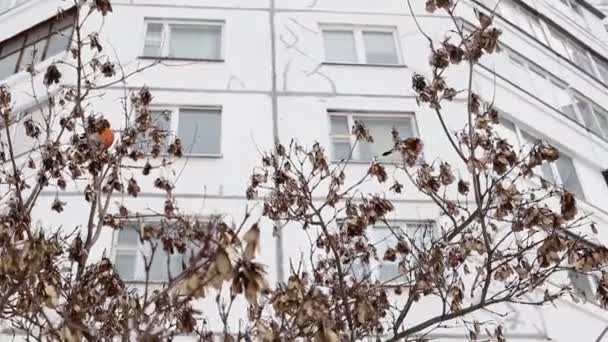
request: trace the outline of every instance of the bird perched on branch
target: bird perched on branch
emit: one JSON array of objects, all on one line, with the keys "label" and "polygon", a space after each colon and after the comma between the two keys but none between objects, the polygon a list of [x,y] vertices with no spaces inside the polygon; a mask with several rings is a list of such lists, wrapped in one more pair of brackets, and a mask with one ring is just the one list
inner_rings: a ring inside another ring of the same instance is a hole
[{"label": "bird perched on branch", "polygon": [[89,135],[89,140],[96,146],[105,150],[109,149],[112,145],[114,141],[114,132],[108,122],[107,125],[103,125],[100,129],[93,133]]}]

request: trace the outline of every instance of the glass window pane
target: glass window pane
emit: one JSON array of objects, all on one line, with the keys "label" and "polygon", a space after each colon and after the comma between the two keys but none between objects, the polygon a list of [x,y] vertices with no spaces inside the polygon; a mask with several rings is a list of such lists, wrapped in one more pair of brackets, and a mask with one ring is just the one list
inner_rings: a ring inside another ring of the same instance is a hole
[{"label": "glass window pane", "polygon": [[533,35],[543,43],[548,45],[549,43],[547,39],[543,29],[538,20],[539,19],[529,16],[527,16],[530,24]]},{"label": "glass window pane", "polygon": [[595,120],[595,116],[592,109],[591,104],[586,100],[581,98],[577,98],[577,107],[584,121],[583,123],[588,129],[597,134],[601,136],[601,133],[597,123]]},{"label": "glass window pane", "polygon": [[[150,266],[149,275],[149,279],[152,281],[167,281],[168,279],[167,264],[169,260],[168,255],[162,248],[162,244],[158,243]],[[150,257],[152,256],[151,249],[148,243],[146,250],[146,257],[148,258],[148,262],[150,262]],[[145,280],[145,264],[142,268],[143,271],[142,276]]]},{"label": "glass window pane", "polygon": [[344,160],[348,159],[351,151],[351,146],[349,142],[345,142],[335,141],[332,144],[333,160]]},{"label": "glass window pane", "polygon": [[494,126],[496,127],[496,131],[499,137],[506,140],[510,144],[515,148],[513,149],[518,149],[520,144],[516,132],[515,125],[510,121],[501,117],[500,119],[500,125]]},{"label": "glass window pane", "polygon": [[597,57],[592,58],[595,62],[595,64],[600,75],[599,75],[604,82],[608,84],[608,63],[607,63],[603,60]]},{"label": "glass window pane", "polygon": [[138,229],[139,224],[134,223],[127,226],[123,229],[118,232],[117,246],[121,247],[130,247],[137,248],[140,243],[140,239]]},{"label": "glass window pane", "polygon": [[26,32],[27,39],[26,40],[26,44],[31,44],[36,42],[44,38],[47,38],[50,34],[50,25],[48,24],[42,24]]},{"label": "glass window pane", "polygon": [[578,45],[573,47],[572,54],[574,63],[590,74],[595,76],[595,74],[590,57],[585,49]]},{"label": "glass window pane", "polygon": [[358,61],[353,30],[352,31],[324,30],[323,33],[325,53],[326,62],[336,62],[355,63]]},{"label": "glass window pane", "polygon": [[570,58],[566,50],[566,48],[564,44],[564,38],[563,38],[557,33],[553,30],[549,30],[548,38],[550,43],[551,48],[554,50],[567,58]]},{"label": "glass window pane", "polygon": [[[171,112],[163,110],[151,110],[150,113],[152,125],[153,125],[160,130],[166,131],[169,137],[171,133]],[[149,153],[152,151],[153,143],[153,137],[147,134],[143,134],[138,136],[138,142],[140,150],[144,153]],[[166,139],[163,144],[162,142],[160,147],[166,147],[168,144]]]},{"label": "glass window pane", "polygon": [[50,58],[68,50],[71,40],[72,28],[70,27],[57,32],[50,37],[48,46],[45,58]]},{"label": "glass window pane", "polygon": [[571,192],[581,199],[585,200],[584,194],[573,164],[572,159],[562,154],[558,160],[556,161],[556,165],[561,179],[562,185],[566,190]]},{"label": "glass window pane", "polygon": [[511,75],[512,79],[516,84],[525,89],[529,91],[534,91],[530,80],[530,74],[526,66],[519,56],[512,52],[508,54],[511,68],[509,68],[508,74]]},{"label": "glass window pane", "polygon": [[136,252],[132,252],[116,251],[115,267],[115,271],[120,275],[122,279],[127,281],[135,279],[135,270],[137,261],[137,257]]},{"label": "glass window pane", "polygon": [[[540,170],[538,167],[533,170],[536,175],[540,176],[546,180],[550,182],[555,182],[553,175],[552,169],[549,163],[543,162],[540,167]],[[524,154],[526,154],[530,151],[530,147],[534,144],[538,142],[540,139],[534,137],[525,131],[521,130],[522,139],[527,146],[524,150]]]},{"label": "glass window pane", "polygon": [[23,50],[23,54],[21,58],[19,70],[23,70],[28,64],[36,64],[40,62],[46,46],[47,40],[41,40],[34,44],[26,46],[27,47]]},{"label": "glass window pane", "polygon": [[[414,136],[411,118],[395,117],[394,118],[388,117],[381,118],[363,117],[357,117],[353,119],[362,122],[369,131],[374,141],[373,143],[359,143],[359,160],[370,160],[374,157],[381,158],[383,153],[393,148],[394,144],[392,134],[393,127],[397,130],[402,139]],[[390,159],[397,160],[402,157],[398,154],[394,153],[386,157]]]},{"label": "glass window pane", "polygon": [[0,79],[3,79],[14,74],[16,70],[17,63],[19,58],[19,51],[1,59],[0,60]]},{"label": "glass window pane", "polygon": [[221,152],[221,115],[219,110],[208,110],[180,109],[177,136],[181,139],[185,154],[206,154],[219,155]]},{"label": "glass window pane", "polygon": [[573,290],[575,291],[575,294],[587,300],[594,300],[594,290],[592,286],[591,280],[589,276],[584,274],[580,274],[573,270],[569,270],[568,273],[569,278],[573,286]]},{"label": "glass window pane", "polygon": [[553,92],[553,98],[550,104],[554,105],[556,109],[567,115],[570,118],[576,121],[579,120],[576,114],[574,107],[574,100],[570,94],[566,89],[566,86],[562,84],[559,84],[555,81],[551,81],[549,91]]},{"label": "glass window pane", "polygon": [[394,37],[392,32],[368,32],[364,31],[363,35],[366,57],[366,62],[372,64],[398,64],[399,62],[395,44]]},{"label": "glass window pane", "polygon": [[347,119],[347,116],[343,116],[333,115],[331,116],[330,117],[330,134],[333,135],[349,135],[349,131]]},{"label": "glass window pane", "polygon": [[221,55],[221,27],[217,26],[174,25],[171,25],[170,57],[179,58],[208,59],[220,59]]},{"label": "glass window pane", "polygon": [[159,23],[148,23],[147,28],[145,41],[144,52],[143,51],[144,56],[152,56],[156,57],[161,56],[162,50],[162,44],[163,24]]},{"label": "glass window pane", "polygon": [[1,43],[1,52],[0,57],[3,57],[8,55],[14,52],[22,49],[24,44],[24,35],[19,35]]},{"label": "glass window pane", "polygon": [[594,107],[594,112],[599,123],[601,132],[602,132],[604,137],[608,139],[608,113],[602,109],[598,108],[599,107]]},{"label": "glass window pane", "polygon": [[553,88],[551,83],[546,77],[545,71],[534,67],[530,67],[531,72],[530,75],[535,92],[534,93],[538,98],[547,103],[553,106],[558,106],[554,101],[553,94]]}]

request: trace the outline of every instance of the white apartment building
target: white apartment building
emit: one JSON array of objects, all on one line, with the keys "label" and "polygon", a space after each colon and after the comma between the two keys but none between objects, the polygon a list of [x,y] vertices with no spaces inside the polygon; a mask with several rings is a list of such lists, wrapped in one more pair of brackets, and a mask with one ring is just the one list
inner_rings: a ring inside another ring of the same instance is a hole
[{"label": "white apartment building", "polygon": [[[410,83],[413,72],[430,75],[428,43],[419,33],[405,0],[112,0],[114,12],[90,27],[99,31],[106,52],[128,72],[159,59],[163,62],[130,78],[126,86],[134,92],[147,85],[154,96],[153,108],[172,113],[168,125],[185,143],[187,156],[169,169],[157,171],[177,181],[175,191],[182,209],[198,215],[222,214],[238,223],[246,209],[245,189],[252,171],[260,162],[260,152],[272,148],[274,141],[288,142],[293,137],[306,146],[318,141],[337,161],[351,145],[347,131],[354,119],[364,120],[374,132],[386,132],[396,125],[404,135],[419,135],[425,142],[425,157],[457,160],[441,132],[439,121],[430,109],[418,106]],[[496,15],[496,25],[503,30],[499,54],[483,60],[475,74],[475,89],[495,102],[507,119],[503,129],[515,144],[543,138],[560,148],[564,157],[543,171],[544,175],[577,194],[583,211],[591,213],[600,230],[597,239],[608,244],[608,125],[608,35],[603,24],[604,15],[585,0],[502,0]],[[74,18],[67,14],[60,20],[54,19],[58,8],[68,8],[71,1],[49,0],[0,0],[0,82],[11,86],[17,109],[27,110],[35,106],[29,74],[22,69],[34,57],[37,70],[44,71],[50,62],[67,58],[69,41],[53,32],[71,33]],[[594,279],[572,280],[588,300],[576,303],[568,299],[557,301],[555,307],[504,307],[510,314],[502,319],[509,341],[608,341],[608,314],[594,302]],[[263,222],[261,262],[266,263],[270,282],[284,280],[291,264],[309,250],[308,237],[297,227],[283,227],[279,239],[272,234],[273,222]],[[63,191],[45,191],[42,204],[34,210],[41,226],[73,229],[83,224],[86,204],[80,201],[82,189],[76,184]],[[107,228],[91,258],[110,255],[125,278],[136,284],[143,279],[138,240]],[[401,195],[386,193],[396,204],[393,220],[405,222],[433,221],[439,217],[439,208],[408,184]],[[120,107],[124,89],[121,83],[105,89],[93,110],[109,119],[116,128],[124,124]],[[437,41],[453,23],[446,15],[425,13],[423,0],[413,0],[413,7],[422,28]],[[136,199],[118,194],[115,205],[124,204],[144,212],[149,208],[162,208],[164,199],[150,181],[140,183],[144,192]],[[372,150],[356,150],[350,176],[367,171],[368,161],[389,144],[388,134],[378,133]],[[466,22],[474,22],[473,6],[489,13],[497,0],[461,0],[458,14]],[[444,109],[455,113],[447,121],[452,130],[463,128],[464,100],[461,96]],[[469,339],[462,329],[431,333],[438,341],[461,341]],[[50,203],[57,197],[68,203],[61,215],[50,210]],[[166,277],[166,265],[156,265],[154,276],[159,283]],[[467,76],[455,70],[447,77],[457,85]],[[245,314],[244,304],[234,319],[234,328]],[[379,185],[363,184],[364,191],[377,192]],[[44,89],[38,86],[39,101],[45,101]],[[212,311],[215,307],[213,301],[200,304]],[[15,139],[23,138],[22,130],[15,128]],[[379,277],[391,267],[379,267]],[[212,318],[208,324],[220,327]],[[415,315],[428,315],[421,309]]]}]

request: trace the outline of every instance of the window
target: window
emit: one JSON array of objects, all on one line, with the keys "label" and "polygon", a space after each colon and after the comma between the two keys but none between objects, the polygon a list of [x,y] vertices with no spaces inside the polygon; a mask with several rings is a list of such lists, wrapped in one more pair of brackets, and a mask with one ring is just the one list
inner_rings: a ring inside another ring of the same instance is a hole
[{"label": "window", "polygon": [[3,79],[22,70],[29,64],[35,64],[41,61],[52,57],[68,49],[71,41],[72,32],[75,21],[75,10],[70,10],[15,36],[0,43],[0,79]]},{"label": "window", "polygon": [[146,34],[143,51],[143,57],[184,59],[203,60],[222,60],[223,56],[222,49],[223,22],[176,21],[154,20],[146,20]]},{"label": "window", "polygon": [[608,112],[573,89],[564,82],[554,77],[545,70],[541,68],[512,51],[509,51],[509,59],[513,69],[511,74],[514,81],[521,87],[525,89],[544,102],[599,136],[608,139]]},{"label": "window", "polygon": [[[171,126],[171,111],[165,110],[152,110],[148,113],[150,113],[151,121],[152,125],[164,132],[168,134],[172,131]],[[146,134],[138,136],[138,143],[140,150],[146,153],[151,153],[153,144],[153,136]],[[169,141],[165,140],[164,143],[159,144],[161,148],[166,149],[169,144]]]},{"label": "window", "polygon": [[[586,72],[608,84],[608,61],[582,44],[575,40],[565,36],[552,24],[548,22],[541,22],[537,16],[531,13],[511,0],[503,0],[495,11],[523,31],[533,36],[556,52],[561,55]],[[585,16],[586,9],[581,6],[577,0],[560,0],[555,2],[556,6],[562,7],[562,11],[567,13],[567,17],[573,20],[584,28],[589,29]],[[482,0],[488,8],[493,9],[496,5],[496,0]]]},{"label": "window", "polygon": [[584,10],[578,2],[578,0],[560,0],[560,4],[562,9],[568,11],[565,13],[567,17],[573,20],[578,24],[584,28],[588,30],[588,24],[585,18]]},{"label": "window", "polygon": [[363,27],[359,28],[346,26],[348,27],[328,27],[322,29],[326,62],[333,63],[364,64],[389,65],[397,65],[401,63],[397,47],[397,42],[394,28],[369,28]]},{"label": "window", "polygon": [[579,273],[574,270],[568,270],[568,276],[570,280],[575,294],[585,302],[588,301],[594,301],[595,297],[595,292],[593,288],[593,283],[591,279],[587,274]]},{"label": "window", "polygon": [[[161,241],[147,241],[142,243],[140,239],[140,223],[134,222],[121,230],[116,230],[115,249],[115,269],[124,281],[146,281],[146,275],[145,264],[150,262],[152,255],[152,245],[156,246],[150,267],[149,274],[149,280],[152,282],[165,282],[169,280],[169,275],[173,278],[182,273],[182,263],[187,263],[195,248],[184,254],[169,254],[163,250]],[[151,225],[158,224],[158,222],[149,222],[145,224]]]},{"label": "window", "polygon": [[[546,180],[552,182],[557,185],[561,185],[566,190],[573,193],[581,200],[585,200],[583,189],[579,179],[572,159],[560,150],[560,157],[555,163],[543,163],[539,169],[533,171],[541,176]],[[501,117],[498,133],[502,138],[507,139],[510,144],[514,146],[520,146],[524,149],[524,153],[529,150],[527,149],[538,140],[542,140],[525,131],[505,118]]]},{"label": "window", "polygon": [[427,221],[396,221],[390,222],[391,226],[390,229],[384,225],[379,225],[373,227],[371,240],[376,247],[379,260],[376,265],[370,265],[374,271],[371,275],[381,282],[389,282],[400,283],[399,279],[404,280],[399,268],[399,257],[396,262],[384,261],[383,258],[385,253],[388,248],[395,248],[398,242],[404,240],[412,250],[415,255],[427,251],[435,239],[437,234],[435,223]]},{"label": "window", "polygon": [[[502,1],[499,6],[496,7],[496,12],[500,14],[519,27],[536,38],[544,44],[548,45],[548,41],[541,24],[538,18],[532,15],[528,12],[512,1]],[[489,7],[492,9],[496,6],[496,2]]]},{"label": "window", "polygon": [[212,107],[207,108],[187,107],[181,107],[172,109],[158,110],[152,110],[152,120],[157,127],[171,132],[171,136],[180,138],[184,154],[192,156],[221,156],[221,109]]},{"label": "window", "polygon": [[[395,129],[399,132],[399,136],[403,139],[414,136],[417,136],[414,117],[413,114],[354,113],[340,112],[333,112],[329,114],[330,122],[330,137],[332,148],[332,159],[337,161],[349,159],[349,155],[352,160],[361,161],[371,161],[374,157],[383,160],[398,161],[402,158],[397,152],[383,158],[382,154],[394,147],[392,135],[392,130]],[[361,122],[369,130],[370,134],[373,138],[373,143],[356,142],[355,138],[351,133],[351,129],[355,124],[355,122]]]}]

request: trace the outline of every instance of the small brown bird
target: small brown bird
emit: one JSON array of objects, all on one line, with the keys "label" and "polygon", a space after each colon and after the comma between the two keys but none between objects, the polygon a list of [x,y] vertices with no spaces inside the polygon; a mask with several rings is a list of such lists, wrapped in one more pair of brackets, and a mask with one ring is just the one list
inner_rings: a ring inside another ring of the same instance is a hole
[{"label": "small brown bird", "polygon": [[101,147],[105,150],[110,148],[114,141],[114,130],[109,126],[104,128],[100,131],[94,133],[90,135],[89,139],[97,146]]}]

